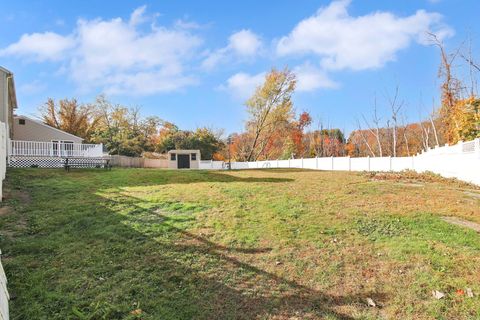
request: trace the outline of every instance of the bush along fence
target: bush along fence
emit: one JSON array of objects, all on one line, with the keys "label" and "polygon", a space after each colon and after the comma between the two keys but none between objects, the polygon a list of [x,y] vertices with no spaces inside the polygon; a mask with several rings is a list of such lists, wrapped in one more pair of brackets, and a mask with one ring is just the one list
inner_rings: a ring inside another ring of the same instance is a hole
[{"label": "bush along fence", "polygon": [[[460,142],[456,145],[439,147],[434,148],[411,157],[360,157],[356,158],[348,157],[330,157],[263,161],[247,162],[231,162],[232,169],[255,169],[278,168],[298,168],[318,170],[361,171],[390,171],[397,172],[405,170],[412,170],[420,173],[428,171],[435,173],[448,178],[456,178],[460,180],[480,185],[480,139],[479,138],[468,142]],[[201,161],[200,165],[200,169],[223,169],[227,168],[228,163],[221,161]]]}]

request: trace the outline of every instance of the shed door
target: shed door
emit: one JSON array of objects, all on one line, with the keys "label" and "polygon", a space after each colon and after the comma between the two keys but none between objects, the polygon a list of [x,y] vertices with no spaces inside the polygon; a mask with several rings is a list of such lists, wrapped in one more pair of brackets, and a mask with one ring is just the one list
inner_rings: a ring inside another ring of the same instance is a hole
[{"label": "shed door", "polygon": [[190,168],[190,155],[188,154],[178,154],[178,169],[189,168]]}]

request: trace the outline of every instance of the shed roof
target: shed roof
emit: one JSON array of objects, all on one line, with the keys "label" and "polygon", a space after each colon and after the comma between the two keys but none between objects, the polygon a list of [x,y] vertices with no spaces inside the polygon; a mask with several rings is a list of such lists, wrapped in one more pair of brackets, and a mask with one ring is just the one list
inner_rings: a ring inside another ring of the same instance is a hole
[{"label": "shed roof", "polygon": [[170,153],[177,153],[181,152],[192,153],[200,153],[200,150],[196,149],[198,150],[188,149],[174,149],[176,150],[171,150],[167,152]]}]

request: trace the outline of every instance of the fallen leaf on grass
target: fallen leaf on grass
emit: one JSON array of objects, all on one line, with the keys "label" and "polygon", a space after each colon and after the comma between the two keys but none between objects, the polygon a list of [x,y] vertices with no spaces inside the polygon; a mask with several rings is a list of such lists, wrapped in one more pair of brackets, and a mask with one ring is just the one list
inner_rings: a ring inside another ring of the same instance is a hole
[{"label": "fallen leaf on grass", "polygon": [[471,288],[467,288],[466,291],[467,295],[469,298],[473,298],[474,296],[473,292]]},{"label": "fallen leaf on grass", "polygon": [[437,300],[441,299],[445,297],[445,294],[442,292],[435,290],[434,291],[433,289],[432,294]]},{"label": "fallen leaf on grass", "polygon": [[372,300],[374,299],[369,298],[365,299],[367,300],[367,303],[369,307],[376,307],[376,303]]},{"label": "fallen leaf on grass", "polygon": [[140,315],[142,314],[142,310],[141,309],[138,309],[131,311],[131,314],[134,315]]}]

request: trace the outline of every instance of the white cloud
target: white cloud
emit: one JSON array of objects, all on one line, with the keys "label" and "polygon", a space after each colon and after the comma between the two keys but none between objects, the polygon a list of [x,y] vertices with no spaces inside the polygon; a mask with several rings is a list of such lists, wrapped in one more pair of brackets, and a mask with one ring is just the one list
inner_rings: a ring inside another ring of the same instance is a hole
[{"label": "white cloud", "polygon": [[141,29],[141,24],[148,20],[145,16],[146,7],[142,6],[134,11],[127,22],[120,18],[108,20],[99,19],[87,20],[79,20],[75,28],[70,35],[64,37],[51,32],[40,34],[23,35],[19,41],[0,51],[2,55],[18,55],[39,60],[59,60],[62,64],[61,68],[78,86],[82,90],[100,89],[106,93],[134,95],[173,91],[195,83],[195,78],[187,73],[189,64],[195,56],[196,51],[202,43],[201,39],[185,30],[172,27],[157,26],[153,24],[148,28]]},{"label": "white cloud", "polygon": [[145,16],[146,9],[146,5],[144,5],[134,10],[130,16],[129,24],[132,26],[135,26],[140,24],[146,21],[147,20]]},{"label": "white cloud", "polygon": [[[293,71],[297,79],[297,91],[302,92],[313,91],[321,88],[332,89],[337,88],[339,85],[328,77],[326,73],[319,68],[314,66],[308,62],[294,68]],[[236,98],[241,100],[245,100],[252,96],[256,88],[264,83],[266,74],[266,72],[257,73],[252,75],[244,72],[239,72],[230,77],[226,82],[226,84],[221,85],[219,89],[226,91]]]},{"label": "white cloud", "polygon": [[241,56],[252,56],[256,55],[262,44],[260,39],[256,34],[249,30],[244,29],[231,35],[229,39],[229,47],[237,54]]},{"label": "white cloud", "polygon": [[203,61],[202,66],[206,69],[211,69],[223,62],[227,62],[237,58],[243,59],[243,60],[254,57],[258,54],[262,47],[262,42],[259,36],[247,29],[244,29],[231,35],[227,46],[214,51]]},{"label": "white cloud", "polygon": [[0,56],[15,56],[24,57],[40,62],[49,60],[51,61],[63,59],[65,53],[75,45],[75,42],[72,36],[63,36],[53,32],[46,32],[44,33],[40,33],[26,34],[22,35],[18,42],[12,44],[3,49],[0,50]]},{"label": "white cloud", "polygon": [[254,93],[255,89],[263,83],[265,79],[265,73],[263,72],[255,75],[251,75],[246,73],[240,72],[230,77],[227,81],[226,85],[221,86],[220,88],[229,92],[235,97],[243,100],[247,99]]},{"label": "white cloud", "polygon": [[283,37],[277,42],[276,51],[281,56],[292,55],[296,56],[307,55],[314,55],[319,57],[322,68],[330,70],[339,70],[343,69],[362,70],[381,67],[389,61],[395,60],[397,52],[408,47],[412,42],[416,41],[423,44],[426,31],[432,31],[438,33],[442,38],[452,35],[453,31],[442,23],[442,16],[437,13],[430,13],[419,9],[415,14],[405,17],[398,17],[391,13],[378,11],[367,15],[356,17],[351,16],[347,10],[351,0],[341,0],[333,2],[326,7],[319,9],[316,14],[299,22],[288,36]]},{"label": "white cloud", "polygon": [[323,88],[333,89],[339,86],[336,82],[329,78],[325,72],[319,68],[314,66],[308,62],[307,62],[302,65],[295,67],[293,71],[297,78],[297,84],[296,89],[299,91],[313,91],[318,89]]},{"label": "white cloud", "polygon": [[18,93],[24,95],[31,95],[39,93],[44,91],[47,87],[46,82],[44,81],[35,80],[35,81],[28,83],[21,84],[18,88]]},{"label": "white cloud", "polygon": [[[185,31],[166,28],[164,27],[152,29],[149,33],[141,34],[137,29],[117,18],[109,21],[99,20],[87,21],[80,20],[77,27],[78,51],[72,59],[71,64],[72,78],[78,83],[88,86],[92,83],[104,88],[105,92],[143,94],[149,94],[157,92],[173,91],[193,82],[185,80],[191,76],[184,76],[185,63],[192,55],[201,42],[199,38]],[[133,79],[137,80],[134,84]]]}]

